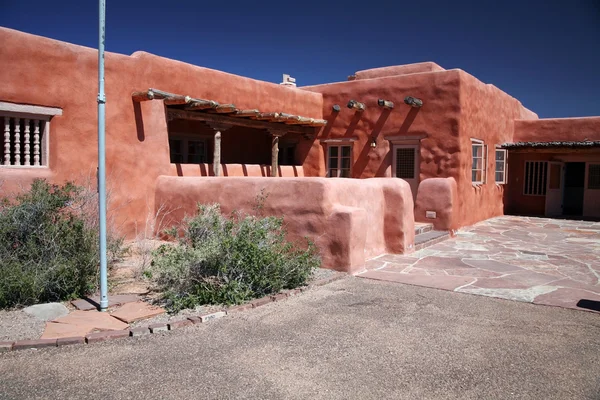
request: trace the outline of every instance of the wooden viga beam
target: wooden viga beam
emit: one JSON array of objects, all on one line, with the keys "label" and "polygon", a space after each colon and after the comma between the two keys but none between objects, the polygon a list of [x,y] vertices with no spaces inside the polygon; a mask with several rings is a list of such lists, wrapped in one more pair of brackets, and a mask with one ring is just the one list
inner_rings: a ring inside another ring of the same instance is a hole
[{"label": "wooden viga beam", "polygon": [[220,104],[213,109],[214,112],[219,113],[233,113],[237,111],[237,110],[234,104]]},{"label": "wooden viga beam", "polygon": [[348,108],[356,110],[357,112],[361,112],[365,110],[366,108],[365,104],[354,100],[350,100],[347,105]]},{"label": "wooden viga beam", "polygon": [[393,109],[394,107],[394,103],[391,101],[382,99],[378,99],[378,105],[384,108],[389,109]]},{"label": "wooden viga beam", "polygon": [[272,121],[276,120],[279,116],[279,113],[273,112],[275,113],[260,113],[255,117],[253,117],[253,119],[260,120]]},{"label": "wooden viga beam", "polygon": [[234,117],[247,118],[255,117],[259,115],[260,111],[256,109],[252,109],[250,110],[238,110],[235,112],[229,115],[230,116]]},{"label": "wooden viga beam", "polygon": [[191,111],[195,110],[214,109],[218,107],[219,105],[218,103],[212,100],[197,99],[193,98],[191,100],[185,108],[185,110],[189,110]]},{"label": "wooden viga beam", "polygon": [[170,104],[185,104],[188,97],[167,92],[156,89],[151,88],[146,91],[134,92],[132,94],[132,99],[135,101],[144,101],[157,99],[158,100],[170,100],[174,102]]}]

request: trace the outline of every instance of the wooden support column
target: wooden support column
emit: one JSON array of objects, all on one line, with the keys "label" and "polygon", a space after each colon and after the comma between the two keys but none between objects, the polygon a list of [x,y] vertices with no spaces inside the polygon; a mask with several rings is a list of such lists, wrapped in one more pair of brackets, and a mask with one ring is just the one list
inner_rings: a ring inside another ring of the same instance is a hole
[{"label": "wooden support column", "polygon": [[221,142],[222,132],[223,132],[231,127],[232,125],[215,122],[209,122],[207,123],[215,132],[214,140],[213,163],[213,172],[215,177],[221,176]]},{"label": "wooden support column", "polygon": [[271,129],[269,131],[272,136],[271,160],[271,177],[279,177],[278,169],[278,165],[279,143],[279,138],[287,132],[279,130]]}]

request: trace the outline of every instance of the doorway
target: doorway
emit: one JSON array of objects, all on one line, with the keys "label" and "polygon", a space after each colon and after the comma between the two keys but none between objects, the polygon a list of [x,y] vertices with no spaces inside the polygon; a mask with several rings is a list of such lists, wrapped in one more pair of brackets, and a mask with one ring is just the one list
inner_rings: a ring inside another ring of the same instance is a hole
[{"label": "doorway", "polygon": [[419,182],[419,173],[420,175],[419,166],[420,160],[419,145],[405,145],[394,145],[393,150],[393,177],[404,179],[410,185],[414,201],[416,198]]},{"label": "doorway", "polygon": [[576,216],[583,216],[584,193],[585,173],[586,166],[585,162],[567,162],[565,165],[565,185],[563,201],[563,215]]}]

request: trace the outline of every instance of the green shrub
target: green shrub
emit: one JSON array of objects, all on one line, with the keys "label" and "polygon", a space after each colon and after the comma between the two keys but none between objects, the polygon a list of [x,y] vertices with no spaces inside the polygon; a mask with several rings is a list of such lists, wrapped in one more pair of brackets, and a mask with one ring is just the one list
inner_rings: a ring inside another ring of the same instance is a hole
[{"label": "green shrub", "polygon": [[[99,258],[97,224],[97,218],[91,211],[90,202],[96,198],[94,193],[92,197],[83,189],[69,182],[61,186],[51,185],[44,180],[35,180],[28,191],[11,200],[5,199],[0,200],[0,308],[34,304],[40,302],[65,300],[84,295],[96,289],[99,272]],[[122,241],[111,237],[108,240],[111,259],[119,254]]]},{"label": "green shrub", "polygon": [[183,232],[177,244],[160,246],[153,254],[153,261],[146,273],[163,292],[169,308],[175,310],[194,307],[200,304],[238,304],[248,300],[303,285],[320,263],[315,246],[310,242],[300,248],[287,241],[282,218],[270,217],[261,218],[247,215],[234,214],[229,219],[222,216],[219,205],[204,206],[199,204],[197,216],[183,220]]}]

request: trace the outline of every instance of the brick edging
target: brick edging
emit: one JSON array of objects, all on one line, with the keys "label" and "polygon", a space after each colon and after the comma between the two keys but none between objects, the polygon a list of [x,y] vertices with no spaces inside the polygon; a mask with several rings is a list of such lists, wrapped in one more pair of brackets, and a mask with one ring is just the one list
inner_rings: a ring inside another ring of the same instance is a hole
[{"label": "brick edging", "polygon": [[252,309],[275,302],[284,301],[289,297],[298,295],[314,287],[320,287],[349,276],[344,273],[336,273],[335,275],[312,282],[307,286],[291,290],[287,290],[276,294],[263,297],[241,305],[232,306],[220,311],[188,317],[184,319],[161,323],[157,323],[146,326],[130,328],[125,330],[108,331],[104,331],[92,333],[82,336],[53,339],[44,339],[9,341],[0,341],[0,353],[26,349],[36,349],[50,347],[59,347],[76,344],[90,344],[97,343],[109,340],[143,336],[161,332],[166,332],[197,324],[203,323],[222,318],[228,315]]}]

